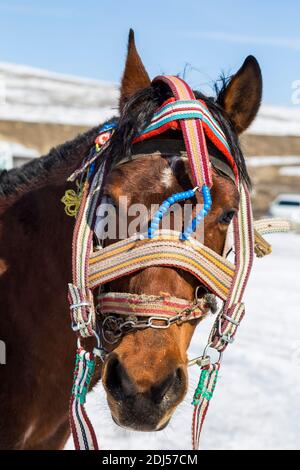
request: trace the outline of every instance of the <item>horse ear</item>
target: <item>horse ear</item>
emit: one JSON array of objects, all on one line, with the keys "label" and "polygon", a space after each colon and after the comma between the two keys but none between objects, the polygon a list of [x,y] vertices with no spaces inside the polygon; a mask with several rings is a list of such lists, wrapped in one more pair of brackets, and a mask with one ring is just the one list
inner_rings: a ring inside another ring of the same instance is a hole
[{"label": "horse ear", "polygon": [[231,79],[229,83],[221,93],[218,98],[218,102],[223,107],[233,124],[237,133],[241,133],[248,128],[255,117],[260,106],[262,95],[262,77],[260,67],[256,59],[252,56],[248,56],[239,70]]},{"label": "horse ear", "polygon": [[135,46],[134,32],[131,28],[129,32],[127,57],[124,71],[121,83],[120,98],[119,107],[121,112],[124,105],[129,98],[138,91],[150,86],[151,82]]}]

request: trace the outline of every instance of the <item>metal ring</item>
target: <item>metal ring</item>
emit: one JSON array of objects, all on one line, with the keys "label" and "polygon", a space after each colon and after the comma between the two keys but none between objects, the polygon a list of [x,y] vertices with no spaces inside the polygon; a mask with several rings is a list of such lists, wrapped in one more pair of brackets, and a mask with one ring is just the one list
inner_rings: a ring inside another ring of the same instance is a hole
[{"label": "metal ring", "polygon": [[[210,342],[212,343],[208,343],[205,347],[203,351],[203,357],[206,357],[207,355],[207,351],[211,346],[214,343]],[[210,348],[213,349],[219,353],[219,357],[217,361],[215,362],[221,362],[223,356],[223,352],[222,351],[218,351],[218,350],[214,348]]]},{"label": "metal ring", "polygon": [[[169,328],[171,323],[170,322],[170,318],[168,318],[160,316],[151,316],[153,317],[149,317],[148,323],[151,328],[158,329],[165,329]],[[155,325],[153,324],[153,320],[163,321],[167,323],[164,325]]]},{"label": "metal ring", "polygon": [[90,307],[91,305],[91,303],[86,301],[82,301],[84,302],[81,302],[70,305],[70,310],[71,310],[84,306]]}]

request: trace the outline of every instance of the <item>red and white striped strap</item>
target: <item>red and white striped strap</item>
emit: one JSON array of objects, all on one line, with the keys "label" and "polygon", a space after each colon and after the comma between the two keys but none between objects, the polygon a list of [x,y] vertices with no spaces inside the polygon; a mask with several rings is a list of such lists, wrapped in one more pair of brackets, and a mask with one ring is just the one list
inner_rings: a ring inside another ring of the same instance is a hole
[{"label": "red and white striped strap", "polygon": [[74,379],[71,397],[69,407],[69,413],[70,425],[76,450],[98,450],[98,445],[96,435],[92,425],[86,413],[84,405],[86,400],[86,396],[95,367],[95,362],[94,355],[81,348],[77,350],[74,374]]},{"label": "red and white striped strap", "polygon": [[[181,127],[188,156],[192,173],[193,183],[201,188],[204,184],[210,188],[212,185],[212,178],[211,165],[207,149],[202,120],[198,118],[180,120]],[[158,76],[153,81],[153,83],[164,82],[171,90],[176,100],[192,100],[196,101],[195,95],[191,89],[181,78],[174,76]]]},{"label": "red and white striped strap", "polygon": [[238,215],[234,219],[233,223],[234,231],[235,263],[235,272],[234,276],[227,300],[223,309],[216,320],[209,339],[210,346],[221,352],[225,350],[228,344],[232,342],[236,333],[238,327],[244,315],[245,311],[243,301],[243,296],[251,271],[254,255],[254,230],[251,203],[249,192],[245,186],[240,184],[240,202]]},{"label": "red and white striped strap", "polygon": [[73,234],[72,253],[72,266],[73,282],[68,285],[69,289],[69,299],[73,329],[77,328],[78,334],[84,337],[93,335],[96,319],[92,292],[89,288],[88,276],[89,258],[93,245],[93,229],[100,189],[102,184],[105,164],[101,163],[98,169],[91,180],[87,179],[83,191],[82,199]]},{"label": "red and white striped strap", "polygon": [[[250,196],[248,190],[244,185],[240,185],[240,204],[239,211],[234,221],[235,263],[236,267],[234,276],[227,300],[223,309],[218,316],[214,324],[207,344],[222,353],[233,340],[238,327],[245,313],[244,305],[242,301],[245,288],[249,278],[253,262],[254,250],[254,231]],[[215,364],[210,364],[205,373],[205,380],[202,381],[198,398],[195,404],[192,430],[192,440],[194,449],[198,448],[202,428],[211,397],[215,386],[218,373],[220,366],[220,361]],[[200,383],[202,374],[205,369],[201,370]]]},{"label": "red and white striped strap", "polygon": [[220,364],[219,362],[215,363],[216,364],[211,364],[207,367],[202,369],[200,377],[198,386],[195,392],[192,404],[194,404],[194,409],[192,423],[192,444],[193,450],[198,450],[199,444],[200,436],[207,412],[209,405],[211,399],[216,385]]},{"label": "red and white striped strap", "polygon": [[162,315],[167,318],[178,318],[181,322],[204,317],[209,313],[209,306],[205,298],[191,302],[185,299],[163,295],[158,296],[154,295],[139,295],[128,293],[111,292],[109,293],[100,293],[98,296],[98,308],[102,315],[119,315],[127,317],[132,316],[145,317],[160,316]]}]

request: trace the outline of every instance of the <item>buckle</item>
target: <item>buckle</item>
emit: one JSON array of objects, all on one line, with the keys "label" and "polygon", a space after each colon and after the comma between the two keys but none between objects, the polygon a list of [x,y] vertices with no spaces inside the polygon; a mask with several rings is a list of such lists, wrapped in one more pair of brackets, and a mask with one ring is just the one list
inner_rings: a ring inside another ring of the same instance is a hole
[{"label": "buckle", "polygon": [[[80,321],[76,323],[78,324],[72,323],[71,322],[71,327],[74,332],[76,332],[82,330],[91,324],[92,318],[92,310],[90,310],[89,313],[87,321]],[[70,307],[71,312],[72,311],[78,308],[83,307],[91,307],[91,303],[89,302],[82,302],[74,304],[73,303]]]},{"label": "buckle", "polygon": [[234,338],[229,335],[224,335],[223,333],[220,337],[221,340],[227,343],[231,343],[230,344],[234,342]]},{"label": "buckle", "polygon": [[239,326],[240,324],[240,323],[227,315],[223,314],[222,317],[226,319],[229,322],[236,326]]}]

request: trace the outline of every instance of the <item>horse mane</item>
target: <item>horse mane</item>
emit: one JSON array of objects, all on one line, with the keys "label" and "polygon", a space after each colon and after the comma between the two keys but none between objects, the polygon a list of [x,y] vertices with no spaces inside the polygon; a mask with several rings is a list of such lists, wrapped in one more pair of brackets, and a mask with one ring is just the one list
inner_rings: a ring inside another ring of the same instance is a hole
[{"label": "horse mane", "polygon": [[46,184],[59,184],[66,180],[67,178],[80,163],[89,151],[92,146],[101,126],[97,126],[84,133],[79,135],[72,140],[66,142],[51,149],[47,155],[39,157],[20,167],[9,170],[2,170],[0,173],[0,198],[5,198],[16,195],[20,195],[37,187],[40,187]]},{"label": "horse mane", "polygon": [[[78,136],[72,140],[51,149],[49,153],[26,164],[19,168],[0,171],[0,198],[6,198],[10,196],[19,195],[38,187],[48,184],[60,184],[73,172],[90,150],[102,125],[99,125]],[[116,130],[111,139],[110,144],[103,153],[102,158],[110,158],[110,167],[126,156],[130,159],[134,137],[146,127],[150,122],[154,112],[167,99],[173,95],[165,84],[159,83],[144,89],[136,93],[125,103],[118,121]],[[226,85],[227,79],[221,77],[222,87],[215,85],[216,97],[208,97],[195,90],[195,98],[204,100],[210,111],[219,123],[225,134],[238,170],[240,178],[250,187],[250,180],[237,135],[229,119],[219,104],[218,99]],[[117,119],[113,118],[110,122]]]}]

